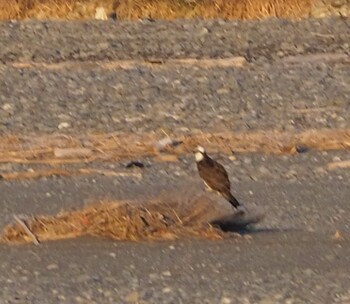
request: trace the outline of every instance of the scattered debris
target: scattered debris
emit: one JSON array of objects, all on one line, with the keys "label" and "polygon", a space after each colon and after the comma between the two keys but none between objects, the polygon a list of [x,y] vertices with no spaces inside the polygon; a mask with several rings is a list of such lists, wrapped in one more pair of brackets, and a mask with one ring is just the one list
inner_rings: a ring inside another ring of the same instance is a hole
[{"label": "scattered debris", "polygon": [[71,127],[69,126],[71,125],[67,122],[62,122],[58,125],[58,129],[61,129],[59,130],[64,129]]},{"label": "scattered debris", "polygon": [[336,241],[340,241],[344,239],[339,230],[336,230],[335,234],[332,236],[332,239]]},{"label": "scattered debris", "polygon": [[[63,134],[47,135],[35,137],[31,136],[8,136],[0,137],[0,163],[37,164],[57,165],[62,164],[84,163],[129,160],[148,157],[155,158],[164,153],[177,156],[190,154],[199,143],[205,143],[208,153],[226,153],[232,156],[232,151],[239,153],[245,153],[290,154],[298,153],[295,147],[297,142],[299,146],[317,150],[345,150],[350,148],[350,129],[337,129],[333,130],[309,130],[296,133],[291,132],[265,131],[234,133],[230,132],[214,133],[207,133],[197,132],[182,134],[174,134],[169,138],[178,138],[175,140],[159,140],[164,148],[162,152],[155,148],[155,143],[159,137],[156,133],[146,133],[141,135],[126,133],[112,133],[95,135],[67,136]],[[170,143],[175,144],[176,149],[166,148]],[[168,161],[166,156],[164,161]]]},{"label": "scattered debris", "polygon": [[296,145],[295,148],[297,153],[304,153],[309,151],[309,148],[306,146],[300,145]]},{"label": "scattered debris", "polygon": [[104,7],[97,7],[95,11],[95,19],[98,20],[108,20],[107,14],[106,13]]},{"label": "scattered debris", "polygon": [[350,168],[350,160],[347,160],[343,161],[338,161],[330,163],[329,162],[327,166],[328,170],[334,170],[339,168],[341,169]]},{"label": "scattered debris", "polygon": [[58,158],[69,158],[84,157],[88,157],[92,155],[93,153],[94,152],[90,149],[86,148],[55,148],[54,151],[54,156]]},{"label": "scattered debris", "polygon": [[156,142],[155,145],[158,150],[162,151],[166,148],[169,147],[175,147],[181,144],[183,142],[173,139],[169,137],[166,137]]},{"label": "scattered debris", "polygon": [[24,231],[32,240],[32,241],[35,245],[39,245],[40,244],[37,238],[28,227],[24,221],[20,218],[18,216],[14,215],[14,218],[17,223],[22,227]]},{"label": "scattered debris", "polygon": [[126,168],[130,168],[134,167],[143,168],[145,167],[144,163],[140,162],[142,161],[135,160],[133,161],[128,162],[125,166]]}]

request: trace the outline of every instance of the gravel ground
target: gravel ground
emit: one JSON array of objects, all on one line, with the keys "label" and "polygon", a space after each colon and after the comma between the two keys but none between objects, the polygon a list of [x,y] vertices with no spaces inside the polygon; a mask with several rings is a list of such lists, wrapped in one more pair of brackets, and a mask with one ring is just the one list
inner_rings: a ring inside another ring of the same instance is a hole
[{"label": "gravel ground", "polygon": [[259,303],[264,304],[287,303],[348,303],[350,294],[350,279],[348,271],[350,252],[349,239],[338,243],[332,240],[330,236],[310,233],[292,232],[286,235],[269,233],[252,236],[254,240],[248,241],[243,239],[213,243],[202,241],[148,244],[128,244],[112,243],[107,241],[86,239],[79,241],[69,241],[46,244],[39,248],[30,246],[7,248],[0,247],[2,259],[1,270],[8,275],[0,277],[2,303],[170,303]]},{"label": "gravel ground", "polygon": [[[58,131],[69,133],[101,131],[124,131],[143,132],[157,129],[174,130],[198,129],[205,130],[217,130],[284,129],[291,130],[309,128],[349,127],[350,90],[349,47],[349,28],[346,20],[337,18],[296,22],[276,20],[254,22],[195,21],[120,23],[111,22],[69,23],[38,22],[4,23],[0,24],[1,40],[0,59],[4,64],[0,66],[0,133],[50,133]],[[251,62],[243,67],[212,67],[164,64],[152,66],[135,65],[130,68],[110,68],[82,63],[88,60],[147,59],[151,55],[155,59],[178,58],[206,58],[219,59],[223,57],[244,56]],[[69,60],[76,61],[74,65],[15,67],[11,62],[61,62]],[[293,63],[285,58],[295,55]]]},{"label": "gravel ground", "polygon": [[[18,69],[7,66],[0,67],[0,102],[4,105],[0,109],[0,132],[41,133],[55,132],[61,128],[66,133],[101,131],[131,131],[140,133],[162,128],[181,131],[186,129],[217,130],[232,130],[239,131],[269,129],[294,130],[310,128],[350,127],[350,120],[346,118],[350,108],[350,71],[349,64],[315,64],[287,65],[277,63],[261,67],[237,68],[193,68],[180,67],[176,69],[172,67],[159,69],[142,68],[129,70],[108,70],[101,68],[88,69],[64,68],[57,70],[30,68]],[[20,78],[21,86],[17,85]]]},{"label": "gravel ground", "polygon": [[39,22],[32,21],[24,22],[3,22],[0,26],[0,61],[4,62],[21,61],[54,62],[71,60],[75,61],[120,59],[175,58],[201,58],[205,57],[214,58],[237,56],[261,57],[273,60],[280,57],[280,50],[287,55],[294,55],[307,53],[344,52],[349,52],[349,38],[350,33],[348,19],[332,17],[334,18],[294,21],[272,19],[258,22],[254,21],[239,22],[235,21],[208,21],[200,20],[190,21],[180,20],[172,22],[159,21],[155,22],[146,21],[140,22]]},{"label": "gravel ground", "polygon": [[[346,159],[346,152],[316,153],[310,152],[293,157],[269,157],[258,155],[241,155],[235,162],[216,155],[226,166],[231,176],[235,194],[249,206],[259,206],[267,211],[267,218],[250,233],[251,240],[244,237],[221,241],[189,241],[142,243],[117,242],[91,239],[46,243],[39,247],[31,245],[9,247],[0,245],[0,253],[2,257],[0,283],[2,287],[0,296],[5,303],[217,303],[347,303],[350,295],[350,277],[348,271],[350,251],[348,216],[350,212],[348,201],[350,194],[348,185],[349,170],[323,171],[328,162]],[[95,200],[107,198],[143,198],[147,196],[157,196],[161,192],[178,196],[191,191],[200,193],[204,190],[197,176],[191,159],[185,159],[180,163],[169,165],[151,163],[141,171],[143,176],[142,180],[127,178],[112,178],[95,176],[90,178],[47,178],[39,180],[18,182],[1,182],[0,187],[0,207],[2,211],[1,226],[10,220],[13,213],[54,213],[62,209],[77,208]],[[338,229],[344,239],[336,241],[331,238]]]}]

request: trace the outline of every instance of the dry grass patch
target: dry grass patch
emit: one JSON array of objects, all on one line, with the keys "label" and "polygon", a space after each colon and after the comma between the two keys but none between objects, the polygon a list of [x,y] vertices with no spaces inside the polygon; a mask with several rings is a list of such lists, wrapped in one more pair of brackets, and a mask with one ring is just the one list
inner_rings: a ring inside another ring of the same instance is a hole
[{"label": "dry grass patch", "polygon": [[44,241],[90,236],[107,237],[117,240],[143,241],[148,240],[171,240],[179,238],[190,237],[212,239],[221,239],[224,235],[222,231],[211,226],[209,222],[217,217],[222,215],[222,211],[214,202],[207,198],[198,196],[184,201],[158,199],[150,199],[144,203],[124,201],[105,202],[83,208],[79,210],[64,212],[51,216],[37,216],[11,224],[4,228],[0,241],[7,243],[20,243],[33,242],[36,238],[39,242]]},{"label": "dry grass patch", "polygon": [[[57,135],[27,136],[7,136],[0,138],[0,163],[44,164],[53,165],[80,163],[88,163],[96,161],[118,161],[150,157],[160,161],[174,160],[174,156],[191,154],[194,148],[199,144],[207,148],[209,153],[215,153],[220,152],[229,154],[233,152],[242,153],[289,154],[296,154],[298,146],[304,146],[310,149],[321,150],[342,150],[350,148],[350,129],[324,129],[322,130],[308,130],[297,132],[263,131],[236,133],[229,132],[213,133],[194,132],[187,134],[178,134],[150,133],[138,134],[126,133],[94,134],[78,136]],[[168,136],[175,141],[177,145],[166,145],[161,150],[157,144],[164,139],[164,136]]]},{"label": "dry grass patch", "polygon": [[97,7],[103,7],[108,14],[116,13],[119,20],[132,20],[148,18],[161,19],[194,18],[213,18],[236,19],[257,19],[269,17],[290,18],[301,18],[309,15],[314,0],[236,0],[232,1],[222,0],[101,0],[19,0],[6,0],[0,2],[0,19],[4,20],[13,19],[63,19],[67,20],[80,19],[89,19],[94,18]]},{"label": "dry grass patch", "polygon": [[268,17],[291,18],[301,18],[307,16],[311,9],[313,0],[237,0],[233,1],[221,0],[179,0],[175,1],[169,0],[150,0],[146,1],[140,0],[133,0],[131,1],[120,1],[120,5],[116,9],[117,15],[124,19],[152,18],[157,19],[195,18],[214,19],[214,18],[233,19],[260,19]]},{"label": "dry grass patch", "polygon": [[[180,156],[191,154],[196,145],[203,145],[209,153],[224,153],[230,155],[234,152],[243,153],[286,154],[293,155],[309,149],[320,150],[342,150],[350,148],[350,130],[346,129],[332,130],[326,129],[324,130],[308,130],[297,133],[274,131],[262,131],[242,133],[211,133],[195,132],[191,134],[168,134],[166,139],[164,133],[147,133],[138,135],[127,133],[121,133],[75,136],[58,135],[26,136],[7,136],[0,139],[0,163],[38,164],[51,166],[46,168],[27,171],[9,172],[0,172],[0,179],[10,180],[33,179],[52,176],[75,176],[90,175],[119,176],[131,176],[135,178],[142,178],[141,173],[128,170],[117,171],[89,168],[66,168],[73,164],[83,164],[97,162],[116,162],[150,158],[157,162],[178,162]],[[171,143],[160,147],[160,143],[164,141]],[[172,146],[172,142],[178,143]],[[63,169],[62,165],[67,165]]]}]

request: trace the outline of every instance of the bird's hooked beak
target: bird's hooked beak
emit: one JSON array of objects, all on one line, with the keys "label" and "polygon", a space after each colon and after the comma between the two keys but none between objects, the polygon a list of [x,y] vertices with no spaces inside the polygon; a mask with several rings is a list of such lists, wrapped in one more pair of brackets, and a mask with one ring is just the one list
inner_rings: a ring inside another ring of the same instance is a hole
[{"label": "bird's hooked beak", "polygon": [[201,146],[197,146],[193,151],[193,153],[200,153],[205,154],[206,153],[204,148]]}]

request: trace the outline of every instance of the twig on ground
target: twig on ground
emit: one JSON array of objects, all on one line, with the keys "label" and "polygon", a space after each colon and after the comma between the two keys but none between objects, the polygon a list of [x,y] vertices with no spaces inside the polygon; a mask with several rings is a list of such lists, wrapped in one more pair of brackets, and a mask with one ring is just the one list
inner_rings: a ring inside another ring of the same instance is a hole
[{"label": "twig on ground", "polygon": [[346,168],[350,168],[350,160],[344,160],[346,161],[333,162],[328,164],[327,166],[328,170],[334,170],[340,168],[344,169]]},{"label": "twig on ground", "polygon": [[16,215],[13,215],[13,216],[16,221],[24,230],[28,236],[32,239],[34,244],[36,245],[40,245],[40,243],[36,236],[34,235],[27,225],[21,218]]}]

